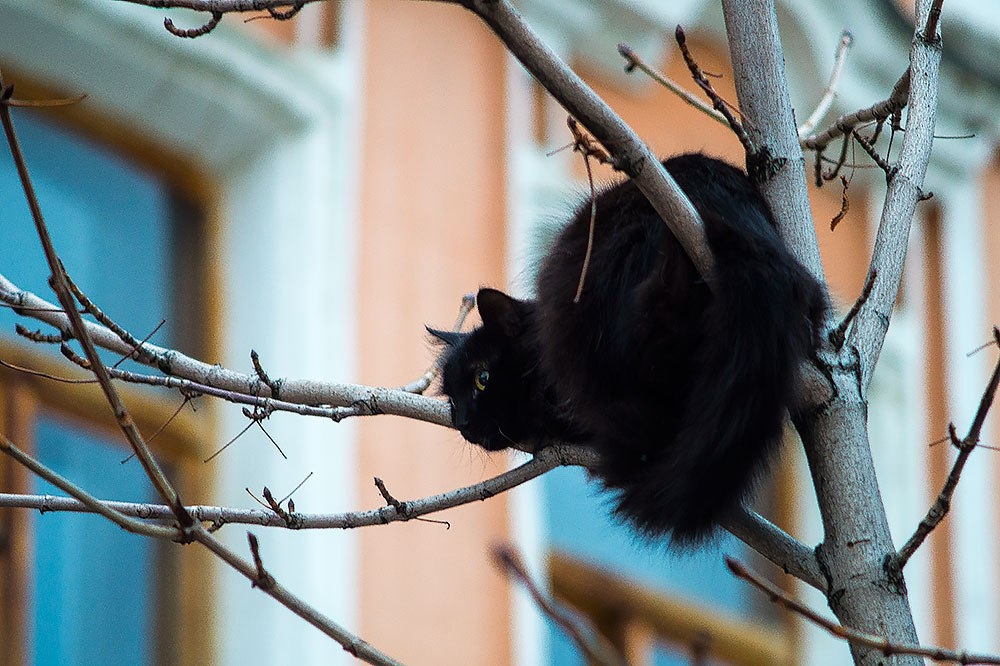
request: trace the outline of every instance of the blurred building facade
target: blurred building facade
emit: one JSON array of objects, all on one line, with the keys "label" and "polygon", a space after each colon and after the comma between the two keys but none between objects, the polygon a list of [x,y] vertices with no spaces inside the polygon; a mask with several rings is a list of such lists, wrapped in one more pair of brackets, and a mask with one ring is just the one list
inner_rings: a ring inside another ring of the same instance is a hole
[{"label": "blurred building facade", "polygon": [[[454,5],[396,0],[312,4],[291,21],[224,19],[219,29],[197,40],[178,39],[162,29],[163,11],[95,0],[0,0],[0,68],[20,98],[89,95],[80,105],[49,111],[16,110],[44,208],[81,284],[140,337],[167,320],[155,341],[246,372],[254,348],[272,375],[398,386],[422,374],[434,356],[422,327],[450,325],[462,295],[486,284],[530,294],[531,272],[547,237],[587,193],[579,156],[557,149],[570,141],[562,112],[474,16]],[[596,618],[637,655],[656,642],[650,664],[688,663],[693,645],[682,630],[670,646],[653,636],[693,621],[722,645],[728,635],[759,642],[759,651],[731,657],[738,663],[844,664],[847,647],[777,611],[723,571],[720,552],[750,557],[735,540],[722,538],[703,553],[678,557],[637,540],[609,520],[602,498],[579,471],[561,470],[515,491],[437,516],[451,525],[411,522],[337,533],[258,531],[268,571],[308,602],[406,664],[567,664],[584,662],[490,562],[494,545],[513,542],[538,577],[567,578],[613,596],[614,585],[580,563],[626,578],[625,595],[649,590],[667,620]],[[871,394],[870,438],[896,544],[911,533],[942,485],[954,454],[944,445],[929,448],[952,420],[963,433],[982,392],[996,349],[969,356],[1000,319],[1000,121],[999,17],[971,0],[946,4],[938,136],[925,187],[935,198],[918,206],[901,296]],[[0,622],[2,663],[306,664],[352,661],[339,647],[196,548],[153,547],[67,516],[0,509]],[[155,445],[190,503],[253,506],[246,492],[266,485],[280,497],[312,473],[294,498],[300,511],[333,512],[375,507],[383,502],[371,480],[378,475],[398,499],[413,499],[474,483],[519,461],[474,450],[452,431],[388,416],[333,423],[277,414],[263,424],[288,455],[286,461],[256,428],[208,463],[202,462],[247,425],[239,408],[200,400],[172,420]],[[672,41],[674,25],[684,25],[697,58],[726,98],[735,101],[720,7],[712,1],[526,0],[519,5],[535,29],[662,155],[699,149],[741,163],[741,148],[731,133],[638,74],[624,75],[615,44],[625,42],[680,83],[689,81]],[[922,642],[999,652],[997,454],[983,449],[972,456],[947,519],[908,566],[907,581]],[[907,7],[883,0],[833,2],[778,2],[793,103],[803,120],[821,97],[842,29],[851,29],[855,40],[828,119],[884,99],[906,67],[911,30]],[[138,465],[118,465],[124,456],[94,388],[65,387],[7,370],[0,373],[0,430],[108,499],[146,499]],[[839,182],[811,189],[816,227],[831,289],[839,305],[851,304],[862,287],[885,187],[880,170],[848,169],[850,210],[834,232],[829,228],[843,201]],[[810,545],[823,537],[799,445],[789,444],[760,510]],[[44,275],[8,157],[0,165],[6,249],[0,250],[0,274],[43,295]],[[143,432],[153,433],[183,401],[175,394],[130,392]],[[57,361],[11,335],[13,317],[4,314],[0,358],[60,373]],[[0,492],[50,492],[1,459]],[[824,610],[822,597],[771,572],[791,591]],[[218,533],[245,553],[245,529],[231,525]],[[202,15],[171,11],[175,23],[196,26]],[[1000,444],[997,428],[987,425],[985,443]]]}]

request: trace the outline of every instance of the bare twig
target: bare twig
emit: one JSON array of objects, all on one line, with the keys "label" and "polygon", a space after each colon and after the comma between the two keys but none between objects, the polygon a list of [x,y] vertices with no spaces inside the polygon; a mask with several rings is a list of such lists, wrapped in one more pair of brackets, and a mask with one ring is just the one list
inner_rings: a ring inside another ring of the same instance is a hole
[{"label": "bare twig", "polygon": [[574,137],[573,150],[582,155],[587,174],[590,191],[590,217],[587,244],[576,292],[573,299],[573,303],[579,303],[583,290],[592,254],[596,221],[597,208],[596,199],[597,198],[590,161],[590,157],[594,157],[604,164],[611,160],[607,153],[582,132],[577,122],[571,115],[567,119],[567,124]]},{"label": "bare twig", "polygon": [[[332,514],[295,513],[293,524],[288,524],[261,502],[265,509],[239,509],[226,507],[193,505],[186,507],[196,522],[206,522],[218,525],[241,524],[298,529],[351,529],[409,520],[477,501],[483,501],[533,479],[559,466],[575,466],[592,467],[598,461],[593,451],[582,447],[561,445],[545,448],[524,464],[482,482],[419,499],[400,502],[406,507],[403,513],[392,504],[369,510]],[[12,507],[33,509],[41,511],[95,512],[94,508],[73,499],[43,495],[27,495],[0,493],[0,507]],[[164,505],[133,503],[99,500],[101,504],[124,515],[147,520],[162,520],[171,518],[170,508]]]},{"label": "bare twig", "polygon": [[868,301],[861,307],[847,341],[859,351],[862,393],[866,392],[883,345],[901,280],[911,226],[917,203],[924,195],[921,189],[930,159],[936,121],[941,46],[940,41],[927,41],[918,32],[911,43],[910,64],[907,77],[908,85],[897,84],[891,99],[900,96],[903,90],[908,90],[908,108],[907,125],[898,159],[890,178],[872,255],[871,268],[879,271],[879,278]]},{"label": "bare twig", "polygon": [[117,0],[122,2],[162,9],[180,8],[212,13],[240,13],[257,12],[281,8],[291,8],[325,0]]},{"label": "bare twig", "polygon": [[[150,524],[127,516],[107,504],[99,500],[18,448],[4,435],[0,433],[0,451],[8,456],[41,478],[73,497],[85,511],[101,515],[127,531],[146,536],[176,540],[182,540],[182,532],[176,528]],[[165,511],[165,517],[174,517],[173,510]]]},{"label": "bare twig", "polygon": [[813,131],[817,125],[829,111],[836,94],[836,89],[841,75],[848,51],[853,43],[853,36],[850,31],[844,29],[838,42],[833,68],[826,87],[816,108],[806,121],[798,129],[798,134],[800,141],[804,141]]},{"label": "bare twig", "polygon": [[[415,380],[398,388],[401,391],[416,394],[422,394],[430,387],[437,375],[439,367],[435,361],[428,369],[425,373]],[[475,295],[471,293],[463,295],[457,316],[452,328],[452,331],[456,333],[460,332],[468,315],[475,306]]]},{"label": "bare twig", "polygon": [[846,332],[848,328],[860,309],[869,298],[877,276],[877,272],[873,269],[867,276],[861,292],[859,296],[848,312],[836,328],[830,331],[829,335],[829,339],[835,350],[841,349],[844,343]]},{"label": "bare twig", "polygon": [[[256,374],[241,373],[194,359],[177,351],[146,343],[142,346],[143,356],[138,361],[174,377],[161,378],[131,374],[123,371],[107,369],[108,374],[123,380],[156,385],[215,396],[232,402],[339,420],[360,413],[376,413],[402,416],[445,426],[452,425],[446,402],[395,389],[305,380],[285,380],[281,388],[284,401],[276,401],[260,394],[261,383]],[[31,293],[21,290],[0,274],[0,301],[33,318],[51,325],[61,331],[70,329],[70,324],[63,310]],[[101,347],[122,355],[128,355],[133,349],[108,328],[94,322],[84,321],[84,326],[94,342]],[[360,405],[377,406],[377,410],[360,411],[356,408]]]},{"label": "bare twig", "polygon": [[25,162],[6,101],[10,98],[14,88],[5,84],[0,77],[0,116],[8,143],[51,274],[49,282],[56,294],[71,325],[72,331],[82,346],[121,430],[129,442],[158,493],[172,509],[179,524],[182,528],[191,526],[191,520],[184,510],[179,494],[166,477],[152,455],[118,394],[76,307],[76,302],[69,286],[66,272],[56,252],[44,220]]},{"label": "bare twig", "polygon": [[292,496],[313,476],[314,472],[309,472],[304,479],[300,482],[279,501],[279,504],[289,500],[289,511],[294,512],[294,505],[291,501]]},{"label": "bare twig", "polygon": [[297,0],[294,5],[285,11],[278,10],[273,7],[268,7],[267,10],[270,16],[275,19],[281,21],[292,19],[294,17],[301,11],[305,4],[304,0]]},{"label": "bare twig", "polygon": [[630,73],[636,69],[638,69],[679,97],[683,101],[701,111],[721,124],[729,126],[725,116],[679,85],[664,74],[649,65],[626,43],[619,43],[618,52],[626,61],[625,71]]},{"label": "bare twig", "polygon": [[164,28],[173,35],[183,38],[196,38],[208,34],[218,26],[223,16],[223,12],[219,11],[213,11],[210,19],[203,25],[195,28],[185,29],[180,29],[176,27],[171,19],[166,16],[163,21]]},{"label": "bare twig", "polygon": [[494,559],[507,575],[511,576],[526,589],[539,609],[549,618],[561,627],[590,663],[608,666],[627,666],[625,659],[606,638],[581,616],[575,614],[544,594],[530,576],[514,550],[510,546],[500,545],[493,550]]},{"label": "bare twig", "polygon": [[722,521],[722,526],[751,548],[787,573],[792,575],[818,590],[825,593],[828,587],[827,579],[818,562],[814,549],[810,548],[753,511],[743,509]]},{"label": "bare twig", "polygon": [[885,174],[887,181],[892,175],[893,168],[888,161],[879,154],[873,142],[862,135],[856,127],[851,130],[851,135],[862,148],[865,152]]},{"label": "bare twig", "polygon": [[332,621],[285,588],[271,575],[265,570],[255,537],[248,536],[251,546],[251,551],[254,562],[248,562],[228,548],[212,535],[209,529],[197,523],[190,531],[192,539],[204,546],[250,581],[252,586],[272,597],[284,606],[337,642],[346,651],[360,660],[379,666],[401,666],[400,662],[381,652],[371,645]]},{"label": "bare twig", "polygon": [[[978,408],[968,432],[964,438],[959,441],[953,424],[949,424],[949,440],[960,451],[941,491],[913,534],[889,563],[895,571],[901,571],[910,558],[938,524],[942,521],[949,511],[951,499],[956,488],[965,465],[969,457],[978,444],[985,419],[994,400],[1000,380],[1000,359],[998,359],[990,379],[983,393]],[[993,327],[994,342],[1000,347],[1000,329]]]},{"label": "bare twig", "polygon": [[[849,186],[849,181],[846,176],[841,176],[842,188],[842,199],[841,208],[835,216],[831,219],[830,230],[834,231],[839,224],[846,216],[850,208],[850,199],[848,194]],[[843,165],[843,160],[839,163]]]},{"label": "bare twig", "polygon": [[828,128],[821,133],[812,135],[805,139],[804,146],[821,152],[835,139],[850,133],[854,128],[873,122],[883,122],[897,113],[907,105],[911,73],[909,67],[894,86],[889,96],[885,99],[871,106],[840,117]]},{"label": "bare twig", "polygon": [[82,307],[84,312],[91,314],[98,322],[110,330],[132,349],[131,353],[123,355],[123,358],[131,358],[138,360],[142,352],[142,345],[149,340],[155,332],[161,328],[165,320],[161,320],[160,324],[143,341],[139,340],[116,322],[101,308],[89,298],[83,290],[67,274],[67,282],[74,296]]},{"label": "bare twig", "polygon": [[272,380],[264,369],[260,361],[258,353],[251,348],[250,355],[254,370],[257,376],[270,390],[271,396],[276,399],[280,398],[280,387],[284,380]]},{"label": "bare twig", "polygon": [[679,24],[675,30],[675,37],[684,59],[695,81],[712,101],[714,109],[722,115],[743,146],[748,156],[757,153],[756,149],[742,124],[735,116],[728,105],[715,90],[711,83],[694,59],[686,44],[686,35]]},{"label": "bare twig", "polygon": [[7,105],[11,107],[32,108],[49,108],[75,105],[87,98],[87,93],[82,93],[69,98],[30,100],[11,98],[7,100]]},{"label": "bare twig", "polygon": [[940,20],[941,12],[943,4],[943,0],[933,0],[924,29],[924,39],[929,42],[937,41],[937,27]]},{"label": "bare twig", "polygon": [[461,4],[481,18],[497,35],[507,48],[538,81],[609,153],[614,167],[627,175],[647,198],[681,244],[702,276],[711,275],[714,260],[706,242],[700,219],[688,200],[648,147],[538,36],[530,28],[509,0],[461,0]]},{"label": "bare twig", "polygon": [[0,358],[0,366],[22,373],[29,375],[43,378],[62,383],[71,384],[91,384],[96,383],[96,379],[71,378],[58,376],[48,373],[36,370],[5,361]]},{"label": "bare twig", "polygon": [[727,556],[725,560],[728,567],[734,575],[749,582],[767,595],[771,601],[800,615],[836,637],[844,640],[853,645],[876,650],[887,657],[894,655],[915,655],[939,661],[953,662],[961,664],[1000,664],[1000,656],[949,650],[943,648],[901,644],[895,643],[884,637],[855,630],[823,617],[802,603],[790,597],[780,588],[756,575],[739,562]]}]

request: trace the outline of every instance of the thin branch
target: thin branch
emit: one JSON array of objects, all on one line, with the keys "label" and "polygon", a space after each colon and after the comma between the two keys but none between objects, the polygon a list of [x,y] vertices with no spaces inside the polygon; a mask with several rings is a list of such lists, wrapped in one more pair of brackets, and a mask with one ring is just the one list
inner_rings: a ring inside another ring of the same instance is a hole
[{"label": "thin branch", "polygon": [[269,15],[276,20],[283,21],[293,19],[301,10],[306,3],[302,0],[297,0],[292,7],[285,11],[278,10],[273,7],[268,7],[267,10]]},{"label": "thin branch", "polygon": [[67,274],[67,282],[74,296],[86,312],[90,314],[102,325],[109,329],[131,348],[131,352],[123,357],[138,360],[143,353],[143,344],[147,342],[157,330],[161,328],[165,320],[161,320],[160,324],[143,340],[139,340],[116,322],[95,303],[87,295]]},{"label": "thin branch", "polygon": [[823,617],[802,603],[790,597],[780,588],[756,575],[737,561],[727,556],[725,560],[728,567],[734,575],[749,582],[767,595],[771,601],[800,615],[836,637],[844,640],[853,645],[876,650],[886,657],[897,655],[915,655],[939,661],[953,662],[961,664],[1000,664],[1000,656],[949,650],[942,648],[900,644],[894,643],[884,637],[855,630]]},{"label": "thin branch", "polygon": [[728,121],[724,115],[682,87],[671,79],[648,64],[626,43],[620,43],[617,48],[620,55],[626,60],[625,71],[629,73],[638,69],[676,95],[683,101],[704,113],[711,118],[724,125],[728,126]]},{"label": "thin branch", "polygon": [[877,275],[876,271],[872,270],[867,276],[861,292],[849,311],[835,329],[831,330],[828,337],[835,350],[841,349],[844,343],[846,332],[848,328],[860,309],[869,298]]},{"label": "thin branch", "polygon": [[573,151],[582,154],[590,190],[590,215],[587,244],[576,292],[573,299],[573,303],[579,303],[584,288],[585,280],[589,267],[593,249],[597,210],[597,196],[589,157],[593,157],[602,163],[610,162],[610,156],[588,136],[582,132],[577,121],[570,115],[567,119],[567,125],[574,138]]},{"label": "thin branch", "polygon": [[627,666],[625,659],[615,648],[607,638],[582,617],[572,612],[544,594],[530,576],[514,550],[510,546],[503,545],[495,548],[493,552],[494,559],[507,575],[512,577],[525,588],[539,609],[549,618],[562,628],[590,663],[608,666]]},{"label": "thin branch", "polygon": [[714,260],[706,242],[700,219],[689,201],[647,146],[601,98],[588,86],[535,34],[508,0],[461,0],[461,4],[481,18],[518,60],[538,81],[609,153],[614,166],[630,177],[647,198],[681,244],[701,275],[711,275]]},{"label": "thin branch", "polygon": [[292,8],[325,0],[118,0],[116,1],[162,9],[180,8],[212,13],[238,13],[257,12],[281,8]]},{"label": "thin branch", "polygon": [[[596,462],[596,456],[591,449],[563,445],[544,448],[524,464],[481,482],[420,499],[401,502],[399,507],[390,504],[375,509],[335,514],[303,513],[290,512],[287,521],[269,509],[239,509],[226,507],[193,505],[186,507],[195,521],[211,523],[215,525],[240,524],[297,529],[350,529],[406,521],[469,503],[485,500],[524,483],[560,466],[575,466],[592,467]],[[0,507],[25,508],[42,511],[96,512],[94,508],[74,499],[44,495],[25,495],[0,493]],[[99,500],[101,505],[125,515],[146,520],[169,519],[172,514],[166,505],[133,503]]]},{"label": "thin branch", "polygon": [[79,313],[76,309],[76,302],[69,286],[66,272],[56,252],[44,220],[27,168],[14,127],[9,108],[6,103],[13,91],[12,86],[7,86],[0,77],[0,118],[21,183],[51,274],[49,281],[69,319],[72,330],[82,346],[121,430],[132,447],[161,498],[171,507],[180,526],[187,527],[192,523],[185,512],[179,495],[154,459],[116,390]]},{"label": "thin branch", "polygon": [[912,40],[908,81],[908,109],[907,124],[898,160],[890,176],[869,270],[878,272],[871,296],[861,308],[849,334],[848,343],[857,349],[860,363],[862,393],[866,392],[883,345],[901,281],[911,226],[917,203],[924,195],[921,189],[930,159],[936,119],[941,48],[940,40],[928,41],[918,31]]},{"label": "thin branch", "polygon": [[801,142],[805,141],[813,131],[817,125],[829,111],[836,96],[836,90],[848,52],[853,43],[853,36],[850,31],[844,29],[838,42],[833,68],[826,87],[816,108],[806,121],[798,129],[798,135]]},{"label": "thin branch", "polygon": [[933,0],[924,29],[924,39],[929,42],[937,40],[937,29],[941,14],[943,4],[943,0]]},{"label": "thin branch", "polygon": [[849,133],[857,127],[874,122],[883,122],[907,106],[910,85],[911,71],[908,67],[895,85],[887,98],[871,106],[840,117],[827,129],[819,133],[806,137],[804,141],[804,147],[821,152],[834,140]]},{"label": "thin branch", "polygon": [[349,653],[362,661],[379,666],[401,666],[400,662],[390,657],[334,622],[282,586],[274,577],[265,570],[255,537],[248,536],[254,562],[248,562],[221,543],[202,524],[197,524],[190,529],[191,538],[204,546],[249,580],[254,588],[259,589],[337,642]]},{"label": "thin branch", "polygon": [[[338,420],[358,414],[386,414],[402,416],[440,425],[452,426],[447,404],[443,401],[395,389],[348,384],[291,379],[286,379],[280,388],[285,401],[276,401],[266,396],[269,391],[256,374],[241,373],[194,359],[177,351],[147,343],[142,346],[143,356],[134,360],[157,369],[173,377],[158,379],[108,369],[108,374],[126,380],[154,384],[216,396],[233,402],[255,406],[271,406],[275,409]],[[25,315],[53,326],[60,331],[70,329],[69,321],[62,310],[33,294],[20,289],[0,274],[0,300]],[[118,354],[127,355],[134,349],[109,329],[94,322],[84,321],[84,327],[97,345]]]},{"label": "thin branch", "polygon": [[94,384],[98,380],[91,378],[75,378],[63,377],[40,371],[29,368],[5,361],[0,358],[0,366],[5,367],[11,370],[32,376],[40,377],[61,383],[70,384]]},{"label": "thin branch", "polygon": [[[106,503],[99,500],[18,448],[4,435],[0,433],[0,451],[8,456],[44,480],[70,495],[74,499],[70,500],[79,506],[81,511],[99,514],[127,531],[146,536],[176,540],[182,538],[182,533],[177,528],[151,524],[129,517]],[[166,507],[162,507],[166,510],[164,518],[174,518],[174,513]]]},{"label": "thin branch", "polygon": [[857,128],[853,128],[850,134],[862,148],[875,164],[885,173],[887,181],[892,175],[893,167],[888,163],[887,159],[882,157],[878,152],[873,141],[866,138],[859,132]]},{"label": "thin branch", "polygon": [[830,227],[830,231],[835,231],[836,227],[844,220],[850,209],[850,202],[849,191],[850,181],[846,176],[840,175],[842,186],[842,195],[841,208],[831,220]]},{"label": "thin branch", "polygon": [[[432,384],[437,375],[439,367],[436,362],[430,366],[426,372],[414,381],[400,387],[399,390],[410,393],[421,394]],[[463,295],[456,319],[451,330],[456,333],[460,332],[468,315],[475,306],[475,295],[471,293]]]},{"label": "thin branch", "polygon": [[743,509],[721,522],[722,526],[751,548],[787,573],[792,575],[825,594],[828,588],[828,582],[816,558],[815,551],[779,528],[755,512]]},{"label": "thin branch", "polygon": [[686,44],[686,35],[679,24],[675,30],[675,38],[684,59],[694,80],[711,100],[716,111],[722,115],[743,146],[747,155],[756,154],[757,150],[740,121],[735,116],[728,105],[715,90],[711,83],[693,57]]},{"label": "thin branch", "polygon": [[[889,563],[895,571],[901,571],[911,557],[923,542],[948,513],[951,500],[967,460],[978,444],[985,419],[994,400],[1000,380],[1000,359],[998,359],[990,379],[983,393],[976,413],[968,432],[964,438],[959,441],[953,424],[949,424],[949,440],[960,451],[941,491],[913,534],[895,556],[894,560]],[[1000,329],[993,327],[994,342],[1000,347]]]}]

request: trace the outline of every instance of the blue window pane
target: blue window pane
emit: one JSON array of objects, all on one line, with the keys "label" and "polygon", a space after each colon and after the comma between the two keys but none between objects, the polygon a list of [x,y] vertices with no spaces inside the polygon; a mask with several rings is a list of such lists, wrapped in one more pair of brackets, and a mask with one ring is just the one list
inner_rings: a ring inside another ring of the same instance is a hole
[{"label": "blue window pane", "polygon": [[[73,279],[98,305],[141,340],[164,318],[168,323],[156,336],[155,341],[169,344],[173,337],[170,328],[170,195],[159,180],[107,149],[58,126],[38,119],[36,114],[15,112],[14,121],[39,202],[56,249]],[[49,272],[10,153],[5,147],[0,153],[0,223],[4,230],[4,243],[0,245],[0,272],[14,283],[53,302],[57,301],[47,285]],[[15,315],[5,308],[0,313],[0,335],[12,337]]]},{"label": "blue window pane", "polygon": [[[63,664],[80,666],[153,664],[156,574],[156,542],[126,532],[99,516],[58,513],[35,516],[35,530],[31,643],[34,663],[40,666]],[[153,501],[154,491],[138,464],[120,464],[127,452],[124,448],[58,420],[43,417],[37,423],[36,438],[37,456],[46,464],[99,498],[119,498],[129,501]],[[32,492],[62,495],[61,491],[39,480]]]},{"label": "blue window pane", "polygon": [[[577,468],[560,468],[544,476],[546,529],[550,547],[570,554],[620,574],[650,588],[679,596],[731,615],[747,616],[752,610],[751,592],[729,572],[724,563],[723,554],[746,560],[747,547],[726,532],[722,532],[709,544],[692,552],[680,553],[669,550],[665,543],[648,542],[638,538],[628,527],[612,520],[610,494],[602,492],[599,483],[588,481],[585,471]],[[584,664],[574,647],[558,628],[550,628],[551,664]],[[664,665],[677,663],[676,658],[661,651],[654,663]]]}]

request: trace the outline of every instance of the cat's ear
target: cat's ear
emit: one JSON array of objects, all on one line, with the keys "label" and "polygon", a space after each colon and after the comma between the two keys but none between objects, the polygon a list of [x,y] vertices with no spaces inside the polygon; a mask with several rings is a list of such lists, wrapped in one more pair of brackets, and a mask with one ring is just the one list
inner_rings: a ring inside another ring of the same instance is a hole
[{"label": "cat's ear", "polygon": [[450,347],[454,347],[459,346],[462,341],[467,334],[449,331],[446,331],[434,329],[426,325],[425,328],[429,334],[439,341]]},{"label": "cat's ear", "polygon": [[510,338],[516,337],[522,330],[523,318],[523,303],[496,289],[484,288],[477,293],[477,307],[485,328],[497,331],[503,335]]}]

